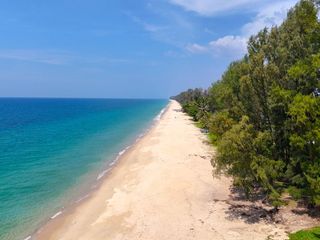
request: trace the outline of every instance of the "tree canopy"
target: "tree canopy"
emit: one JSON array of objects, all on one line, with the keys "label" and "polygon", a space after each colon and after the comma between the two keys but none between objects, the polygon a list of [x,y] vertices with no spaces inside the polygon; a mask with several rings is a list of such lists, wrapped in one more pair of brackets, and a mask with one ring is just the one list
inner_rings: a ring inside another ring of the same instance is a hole
[{"label": "tree canopy", "polygon": [[289,11],[285,20],[280,26],[275,26],[270,29],[265,28],[250,38],[247,45],[248,53],[238,61],[231,63],[219,81],[215,82],[208,90],[196,89],[190,89],[173,98],[182,104],[183,110],[193,117],[194,121],[199,121],[213,134],[217,136],[218,157],[212,163],[218,170],[222,170],[234,177],[234,184],[244,188],[249,195],[257,188],[266,192],[274,205],[281,204],[280,197],[282,193],[287,192],[297,199],[303,199],[312,205],[320,205],[320,99],[319,95],[320,81],[320,23],[318,17],[318,2],[310,0],[301,0]]}]

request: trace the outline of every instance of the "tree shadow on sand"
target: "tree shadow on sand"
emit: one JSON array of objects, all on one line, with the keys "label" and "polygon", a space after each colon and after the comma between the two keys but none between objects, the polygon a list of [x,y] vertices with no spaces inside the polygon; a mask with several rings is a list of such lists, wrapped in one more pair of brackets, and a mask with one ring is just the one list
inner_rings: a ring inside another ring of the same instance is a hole
[{"label": "tree shadow on sand", "polygon": [[248,198],[245,193],[236,187],[232,187],[230,197],[227,202],[229,206],[227,210],[225,211],[228,219],[232,220],[239,219],[249,224],[260,223],[258,222],[273,223],[288,223],[292,222],[294,225],[294,221],[305,221],[305,225],[306,224],[316,222],[320,221],[320,209],[316,208],[308,207],[304,202],[300,201],[295,207],[285,206],[278,209],[267,203],[267,199],[265,194],[257,192],[252,197]]},{"label": "tree shadow on sand", "polygon": [[275,208],[266,204],[265,201],[266,198],[264,194],[258,193],[253,195],[252,197],[248,198],[245,193],[236,187],[232,187],[231,190],[230,200],[228,202],[229,206],[225,213],[229,216],[227,218],[231,220],[240,219],[249,224],[257,223],[263,221],[263,222],[274,223],[281,221],[282,220],[277,218],[278,209]]},{"label": "tree shadow on sand", "polygon": [[308,206],[305,202],[301,201],[299,203],[298,201],[297,207],[291,210],[292,212],[293,213],[297,215],[307,215],[312,218],[317,219],[320,223],[320,207],[315,208],[311,206]]},{"label": "tree shadow on sand", "polygon": [[226,212],[228,215],[228,219],[232,220],[239,219],[240,219],[247,223],[252,224],[262,222],[260,221],[271,223],[277,223],[281,221],[277,219],[276,220],[276,215],[278,211],[278,210],[274,208],[270,209],[267,209],[261,206],[250,205],[246,204],[231,204]]}]

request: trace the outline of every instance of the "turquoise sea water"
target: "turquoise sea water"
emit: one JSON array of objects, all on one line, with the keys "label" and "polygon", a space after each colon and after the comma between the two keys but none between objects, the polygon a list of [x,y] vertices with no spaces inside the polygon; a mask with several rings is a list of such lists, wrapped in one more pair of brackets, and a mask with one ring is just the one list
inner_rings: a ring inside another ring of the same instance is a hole
[{"label": "turquoise sea water", "polygon": [[102,170],[106,169],[111,162],[115,160],[119,152],[134,141],[147,127],[151,125],[154,119],[167,104],[167,100],[124,100],[102,99],[26,99],[2,98],[0,102],[0,239],[23,239],[31,232],[67,204],[83,194],[84,189],[89,188],[97,179]]}]

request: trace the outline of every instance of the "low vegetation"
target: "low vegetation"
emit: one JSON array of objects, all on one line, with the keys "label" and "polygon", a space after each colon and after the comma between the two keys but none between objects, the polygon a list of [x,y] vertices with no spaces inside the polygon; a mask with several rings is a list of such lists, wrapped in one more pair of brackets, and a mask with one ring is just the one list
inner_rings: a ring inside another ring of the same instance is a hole
[{"label": "low vegetation", "polygon": [[319,240],[320,238],[320,227],[316,227],[308,230],[302,230],[295,233],[289,235],[289,239],[292,240]]}]

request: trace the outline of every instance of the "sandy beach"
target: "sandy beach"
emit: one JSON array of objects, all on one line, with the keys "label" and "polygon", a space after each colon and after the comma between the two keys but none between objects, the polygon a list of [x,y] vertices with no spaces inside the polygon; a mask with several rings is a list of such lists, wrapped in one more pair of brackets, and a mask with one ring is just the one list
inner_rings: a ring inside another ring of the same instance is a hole
[{"label": "sandy beach", "polygon": [[77,206],[71,211],[56,218],[35,235],[33,239],[50,240],[56,239],[63,240],[138,239],[155,240],[183,239],[242,240],[265,240],[268,236],[272,239],[286,239],[284,229],[273,224],[262,221],[252,223],[230,216],[228,200],[230,196],[230,188],[231,180],[225,177],[213,176],[210,162],[214,154],[213,148],[206,143],[206,137],[182,111],[178,102],[172,101],[163,116],[147,134],[128,151],[122,157],[92,196]]}]

